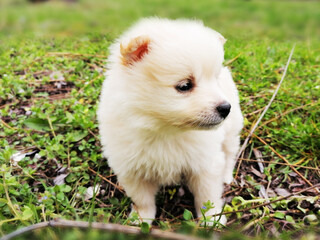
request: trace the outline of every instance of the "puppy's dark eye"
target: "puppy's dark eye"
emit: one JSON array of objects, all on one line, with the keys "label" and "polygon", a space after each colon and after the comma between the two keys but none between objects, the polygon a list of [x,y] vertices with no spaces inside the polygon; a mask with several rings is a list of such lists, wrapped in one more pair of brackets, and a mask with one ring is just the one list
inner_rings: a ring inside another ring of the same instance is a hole
[{"label": "puppy's dark eye", "polygon": [[183,80],[178,83],[175,88],[177,91],[182,93],[189,92],[194,88],[194,84],[192,79],[190,78]]}]

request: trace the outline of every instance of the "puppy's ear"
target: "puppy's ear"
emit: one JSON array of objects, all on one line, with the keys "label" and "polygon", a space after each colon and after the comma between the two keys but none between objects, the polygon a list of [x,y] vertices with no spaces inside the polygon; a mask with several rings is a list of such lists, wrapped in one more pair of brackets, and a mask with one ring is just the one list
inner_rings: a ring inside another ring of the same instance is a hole
[{"label": "puppy's ear", "polygon": [[134,63],[139,61],[143,58],[145,54],[147,54],[149,50],[149,45],[151,41],[149,37],[147,36],[138,36],[138,37],[131,39],[128,44],[120,44],[120,51],[122,59],[122,63],[126,66],[134,64]]},{"label": "puppy's ear", "polygon": [[223,46],[227,40],[228,39],[226,39],[221,35],[220,34],[219,39],[222,44]]}]

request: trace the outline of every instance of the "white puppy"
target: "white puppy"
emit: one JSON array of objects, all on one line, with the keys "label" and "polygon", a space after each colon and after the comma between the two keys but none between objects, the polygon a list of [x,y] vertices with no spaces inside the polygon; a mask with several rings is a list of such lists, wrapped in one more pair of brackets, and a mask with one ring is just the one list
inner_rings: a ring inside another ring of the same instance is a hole
[{"label": "white puppy", "polygon": [[[208,211],[206,215],[214,215],[221,211],[223,203],[221,197],[223,190],[223,182],[231,183],[235,157],[239,147],[239,133],[242,127],[242,116],[239,104],[237,89],[227,68],[223,66],[224,54],[223,46],[225,39],[217,32],[205,26],[199,21],[148,18],[139,22],[126,32],[111,46],[106,79],[103,85],[98,113],[98,118],[102,144],[110,166],[117,175],[119,181],[135,204],[135,209],[143,220],[151,223],[156,213],[155,196],[160,186],[178,184],[182,179],[194,195],[197,214],[201,217],[201,206],[209,200],[214,204],[214,208]],[[226,223],[224,216],[219,222]]]}]

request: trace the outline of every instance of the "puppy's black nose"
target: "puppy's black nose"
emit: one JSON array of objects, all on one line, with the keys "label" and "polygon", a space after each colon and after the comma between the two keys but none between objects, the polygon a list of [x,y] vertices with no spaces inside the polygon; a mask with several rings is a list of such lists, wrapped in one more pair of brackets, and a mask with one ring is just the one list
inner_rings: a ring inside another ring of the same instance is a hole
[{"label": "puppy's black nose", "polygon": [[228,102],[225,102],[221,104],[216,107],[216,109],[222,118],[226,118],[230,112],[231,106]]}]

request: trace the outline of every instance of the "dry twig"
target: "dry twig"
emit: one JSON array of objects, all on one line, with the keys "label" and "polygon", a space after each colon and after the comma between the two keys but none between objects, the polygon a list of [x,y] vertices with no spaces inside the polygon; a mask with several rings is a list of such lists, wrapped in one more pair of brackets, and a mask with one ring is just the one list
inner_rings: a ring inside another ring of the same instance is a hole
[{"label": "dry twig", "polygon": [[[255,209],[272,204],[283,200],[288,199],[292,197],[297,196],[302,193],[309,191],[313,189],[315,189],[318,191],[320,190],[316,188],[318,188],[320,187],[320,183],[315,185],[314,185],[310,187],[304,189],[298,192],[289,194],[289,195],[281,197],[277,199],[271,201],[267,201],[269,199],[263,199],[266,200],[267,202],[257,205],[249,207],[245,209],[235,210],[236,211],[225,212],[219,213],[212,215],[212,217],[219,216],[222,214],[224,215],[236,213],[242,212],[246,212],[250,210]],[[199,218],[195,220],[199,220],[201,218]],[[2,240],[1,238],[0,240]]]},{"label": "dry twig", "polygon": [[237,59],[242,55],[242,52],[240,52],[237,56],[232,59],[231,59],[225,63],[225,65],[229,65]]},{"label": "dry twig", "polygon": [[65,56],[69,57],[67,56],[74,57],[90,57],[101,58],[105,59],[108,57],[104,55],[100,55],[86,54],[75,53],[65,52],[50,52],[45,55],[47,56]]},{"label": "dry twig", "polygon": [[104,177],[100,174],[95,171],[89,167],[88,169],[95,174],[96,174],[101,178],[113,186],[117,189],[122,193],[124,193],[124,191],[122,187],[115,184],[111,181]]},{"label": "dry twig", "polygon": [[296,164],[284,163],[280,162],[268,161],[265,160],[261,161],[253,159],[241,158],[239,158],[245,161],[254,162],[258,162],[272,164],[279,165],[292,166],[294,167],[306,169],[318,171],[320,172],[320,169],[319,168],[304,166]]},{"label": "dry twig", "polygon": [[[310,181],[305,178],[299,171],[294,168],[292,164],[290,164],[290,162],[284,157],[280,154],[273,148],[269,145],[262,139],[253,133],[253,137],[254,136],[261,142],[270,148],[271,151],[273,152],[284,161],[286,162],[288,166],[290,166],[291,169],[301,177],[299,178],[302,178],[308,185],[312,187],[313,185]],[[319,194],[319,190],[318,189],[314,189],[318,192]]]},{"label": "dry twig", "polygon": [[13,130],[17,130],[17,128],[12,127],[6,123],[6,122],[1,119],[0,118],[0,122],[6,127]]},{"label": "dry twig", "polygon": [[[256,129],[267,111],[270,107],[277,94],[282,83],[286,75],[288,67],[290,63],[294,50],[295,46],[294,45],[291,51],[291,52],[284,70],[284,72],[280,81],[274,93],[269,102],[262,113],[257,121],[253,126],[250,131],[249,135],[248,135],[239,151],[238,155],[237,155],[236,159],[239,159],[239,158],[245,149],[253,133]],[[238,174],[242,162],[241,158],[240,160],[237,169],[235,176],[235,180],[237,178]]]},{"label": "dry twig", "polygon": [[[9,240],[20,235],[36,230],[48,227],[59,228],[74,228],[89,229],[93,229],[119,233],[142,235],[141,229],[138,227],[129,226],[117,224],[94,222],[91,223],[82,221],[73,221],[69,220],[55,219],[57,220],[52,220],[48,222],[43,222],[26,227],[13,232],[7,235],[2,237],[0,240]],[[184,235],[166,231],[167,232],[156,229],[151,229],[149,235],[153,237],[158,238],[174,240],[201,240],[198,238]]]},{"label": "dry twig", "polygon": [[272,122],[277,119],[286,115],[292,112],[305,108],[305,107],[311,105],[312,107],[315,103],[316,102],[312,102],[307,104],[306,104],[287,111],[282,113],[283,114],[280,114],[277,116],[261,124],[258,128],[262,128],[261,127],[266,125],[271,122]]}]

